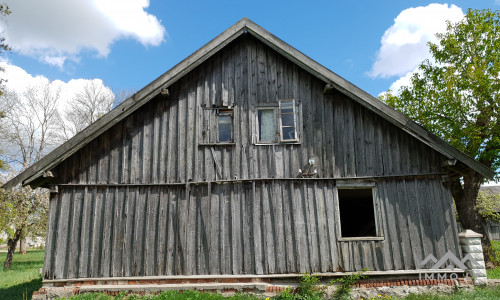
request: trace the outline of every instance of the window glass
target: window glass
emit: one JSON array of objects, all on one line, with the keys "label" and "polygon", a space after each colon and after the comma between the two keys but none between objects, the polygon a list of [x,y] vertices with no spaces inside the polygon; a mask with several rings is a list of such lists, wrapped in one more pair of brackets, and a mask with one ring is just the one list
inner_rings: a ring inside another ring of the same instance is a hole
[{"label": "window glass", "polygon": [[218,117],[218,142],[231,142],[232,140],[232,111],[230,110],[219,110]]},{"label": "window glass", "polygon": [[341,237],[376,237],[377,233],[375,217],[375,213],[372,188],[339,189],[338,190],[339,209],[340,215]]},{"label": "window glass", "polygon": [[258,109],[258,142],[271,142],[275,141],[276,133],[276,129],[274,109]]},{"label": "window glass", "polygon": [[294,108],[295,100],[280,100],[280,116],[281,122],[280,126],[281,130],[281,141],[296,141],[296,116]]}]

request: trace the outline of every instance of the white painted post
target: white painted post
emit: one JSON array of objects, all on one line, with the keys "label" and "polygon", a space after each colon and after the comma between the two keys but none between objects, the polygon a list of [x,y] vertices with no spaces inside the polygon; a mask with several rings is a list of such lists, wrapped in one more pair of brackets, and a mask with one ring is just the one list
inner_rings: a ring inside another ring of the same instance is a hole
[{"label": "white painted post", "polygon": [[487,284],[487,277],[483,251],[481,243],[482,234],[477,233],[471,230],[465,230],[459,234],[459,239],[462,251],[464,258],[469,254],[476,262],[475,264],[468,260],[464,264],[470,269],[466,271],[474,280],[474,285],[483,285]]}]

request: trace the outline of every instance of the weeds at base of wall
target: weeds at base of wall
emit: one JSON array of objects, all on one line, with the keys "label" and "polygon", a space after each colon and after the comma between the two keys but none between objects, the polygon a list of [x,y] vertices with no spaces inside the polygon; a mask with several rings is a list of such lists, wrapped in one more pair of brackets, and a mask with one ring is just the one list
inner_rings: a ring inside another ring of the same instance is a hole
[{"label": "weeds at base of wall", "polygon": [[364,269],[357,273],[343,276],[340,278],[330,281],[326,286],[320,285],[320,277],[306,274],[300,278],[299,286],[295,289],[291,288],[286,288],[271,299],[284,300],[318,300],[323,299],[326,293],[325,291],[328,286],[333,285],[338,285],[334,294],[333,295],[333,299],[349,299],[351,292],[352,286],[360,280],[368,277],[362,274],[369,269]]},{"label": "weeds at base of wall", "polygon": [[335,300],[336,299],[347,299],[350,297],[352,286],[357,283],[360,279],[366,279],[367,277],[368,276],[362,274],[367,271],[369,270],[367,269],[363,269],[363,270],[354,274],[346,275],[334,280],[330,281],[329,285],[338,284],[339,284],[333,296]]}]

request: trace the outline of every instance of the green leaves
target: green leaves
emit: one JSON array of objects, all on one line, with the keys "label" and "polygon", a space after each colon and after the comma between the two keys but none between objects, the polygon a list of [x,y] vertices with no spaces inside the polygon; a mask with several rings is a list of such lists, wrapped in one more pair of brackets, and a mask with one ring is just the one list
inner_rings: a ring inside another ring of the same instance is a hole
[{"label": "green leaves", "polygon": [[455,147],[494,170],[500,167],[499,155],[500,151],[500,111],[500,11],[482,10],[469,10],[463,20],[457,23],[447,23],[447,32],[437,35],[439,40],[437,44],[429,43],[429,48],[434,61],[424,61],[411,79],[411,85],[401,88],[396,95],[389,91],[381,100],[404,113],[417,122]]}]

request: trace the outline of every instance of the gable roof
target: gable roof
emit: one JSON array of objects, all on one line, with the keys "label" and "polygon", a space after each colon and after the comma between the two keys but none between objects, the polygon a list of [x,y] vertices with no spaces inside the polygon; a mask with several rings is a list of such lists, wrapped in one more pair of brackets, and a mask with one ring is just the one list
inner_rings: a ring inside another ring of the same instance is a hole
[{"label": "gable roof", "polygon": [[35,181],[81,148],[132,113],[160,93],[163,88],[167,88],[182,77],[204,62],[221,49],[243,34],[248,33],[313,75],[377,114],[450,159],[455,159],[488,178],[492,178],[496,173],[450,145],[405,116],[321,65],[270,33],[247,18],[243,18],[211,41],[159,77],[108,113],[18,175],[3,185],[4,188],[9,189],[19,184],[28,184],[37,186]]}]

